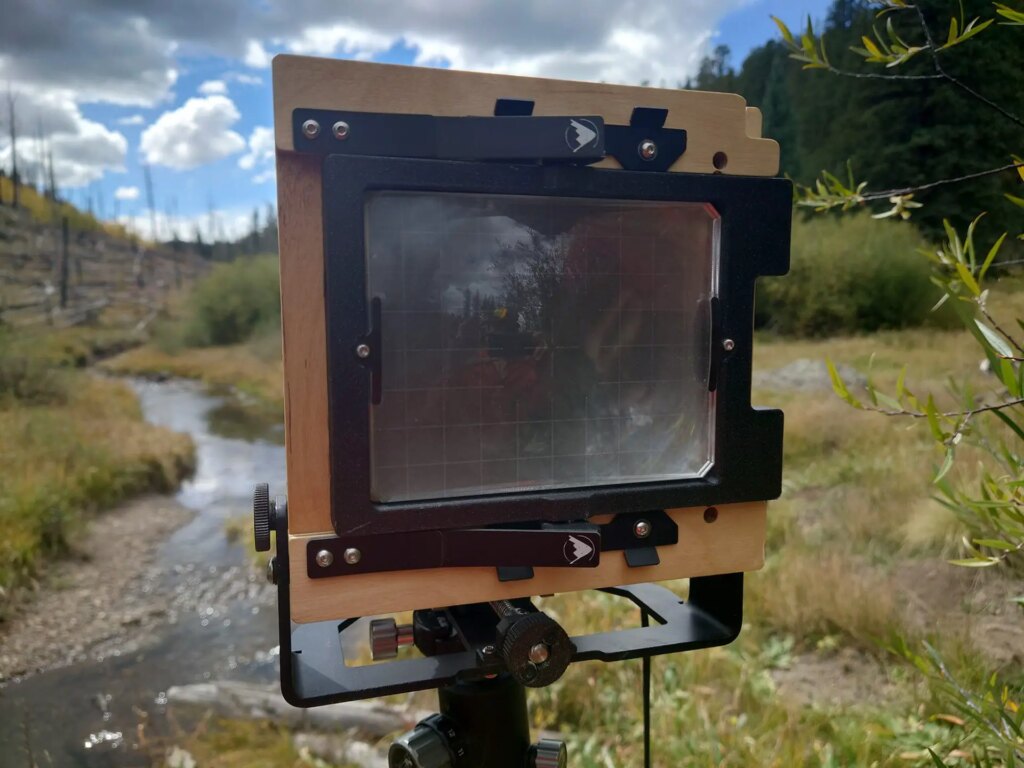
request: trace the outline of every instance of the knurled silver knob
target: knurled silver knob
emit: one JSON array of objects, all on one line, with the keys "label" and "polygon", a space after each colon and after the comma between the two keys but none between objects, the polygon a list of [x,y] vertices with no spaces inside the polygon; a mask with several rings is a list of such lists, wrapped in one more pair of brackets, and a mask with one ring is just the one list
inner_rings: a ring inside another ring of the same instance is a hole
[{"label": "knurled silver knob", "polygon": [[371,620],[369,632],[370,636],[371,654],[374,661],[396,658],[399,648],[413,644],[414,638],[413,626],[405,624],[399,626],[393,618]]},{"label": "knurled silver knob", "polygon": [[424,726],[417,727],[398,738],[390,747],[388,757],[389,768],[451,768],[451,756],[440,735],[432,729]]},{"label": "knurled silver knob", "polygon": [[564,742],[554,739],[540,739],[534,747],[534,753],[533,764],[534,768],[566,768],[567,764],[567,750]]}]

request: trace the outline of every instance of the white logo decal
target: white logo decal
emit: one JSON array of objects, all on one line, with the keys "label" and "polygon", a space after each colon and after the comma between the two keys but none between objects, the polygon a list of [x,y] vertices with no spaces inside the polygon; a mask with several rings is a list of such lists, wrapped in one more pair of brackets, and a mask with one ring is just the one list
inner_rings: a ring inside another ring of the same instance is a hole
[{"label": "white logo decal", "polygon": [[589,559],[596,550],[588,538],[580,538],[570,535],[563,548],[563,552],[569,565],[574,565],[585,558]]},{"label": "white logo decal", "polygon": [[582,120],[571,119],[569,127],[566,130],[566,139],[567,145],[571,148],[574,153],[591,144],[598,138],[598,130],[595,124],[589,120],[581,119]]}]

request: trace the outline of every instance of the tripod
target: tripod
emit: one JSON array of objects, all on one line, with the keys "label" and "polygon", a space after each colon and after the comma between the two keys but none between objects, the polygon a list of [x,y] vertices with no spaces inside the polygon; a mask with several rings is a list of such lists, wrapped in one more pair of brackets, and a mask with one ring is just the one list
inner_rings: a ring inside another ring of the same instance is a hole
[{"label": "tripod", "polygon": [[390,768],[523,768],[564,768],[567,759],[565,747],[560,741],[544,739],[531,746],[525,688],[509,675],[503,674],[490,679],[455,683],[439,689],[439,713],[428,718],[393,743],[388,756]]}]

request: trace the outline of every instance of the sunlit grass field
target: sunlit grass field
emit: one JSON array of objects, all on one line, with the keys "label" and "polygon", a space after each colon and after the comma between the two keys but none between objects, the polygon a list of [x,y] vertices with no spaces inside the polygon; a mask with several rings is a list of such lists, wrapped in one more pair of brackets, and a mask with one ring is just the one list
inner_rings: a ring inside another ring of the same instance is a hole
[{"label": "sunlit grass field", "polygon": [[149,491],[168,492],[193,470],[193,450],[189,437],[152,425],[143,419],[136,396],[126,384],[97,376],[78,367],[109,344],[120,347],[124,341],[115,334],[103,331],[71,330],[57,333],[21,331],[17,338],[6,336],[0,354],[0,528],[0,617],[17,595],[17,591],[45,573],[40,561],[67,551],[74,537],[94,515],[131,496]]},{"label": "sunlit grass field", "polygon": [[[784,494],[770,505],[766,568],[746,579],[745,627],[738,641],[728,647],[654,659],[653,708],[655,766],[737,766],[931,766],[928,747],[956,762],[964,730],[932,684],[890,650],[898,636],[918,650],[926,640],[938,649],[954,674],[967,682],[999,669],[1008,681],[1020,681],[1024,638],[1024,616],[1007,599],[1021,591],[1019,583],[1000,573],[962,570],[945,562],[957,553],[962,532],[956,519],[933,498],[932,472],[942,459],[925,423],[853,410],[825,387],[809,391],[758,389],[753,403],[786,410]],[[798,360],[833,360],[867,372],[880,389],[891,391],[904,365],[907,386],[944,404],[949,377],[971,379],[979,393],[995,392],[996,380],[979,369],[980,357],[974,342],[962,331],[915,329],[816,341],[794,341],[767,336],[757,339],[755,370],[772,371]],[[570,744],[570,765],[582,768],[642,765],[640,663],[575,664],[557,685],[529,693],[534,727],[561,731]],[[592,592],[546,598],[544,606],[573,633],[638,623],[636,610],[609,596]],[[992,296],[994,311],[1008,318],[1024,315],[1024,295],[1009,281]],[[970,484],[978,473],[977,457],[965,451],[954,470],[957,481]],[[200,752],[225,729],[237,737],[240,725],[227,723],[192,738]],[[418,707],[434,706],[431,693],[414,695]],[[260,356],[239,347],[235,352],[255,365]],[[290,759],[305,764],[293,749]]]}]

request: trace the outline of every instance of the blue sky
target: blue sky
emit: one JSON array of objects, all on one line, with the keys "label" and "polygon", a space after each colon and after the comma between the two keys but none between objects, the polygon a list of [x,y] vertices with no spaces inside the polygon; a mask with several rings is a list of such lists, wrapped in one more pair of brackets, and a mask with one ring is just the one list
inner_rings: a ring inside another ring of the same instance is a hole
[{"label": "blue sky", "polygon": [[[112,0],[69,2],[56,19],[56,5],[14,0],[13,24],[0,29],[0,78],[19,86],[21,134],[41,130],[53,146],[62,187],[77,205],[91,199],[97,214],[126,217],[147,234],[149,227],[142,163],[149,162],[163,238],[173,228],[191,238],[197,225],[208,234],[238,235],[254,209],[274,202],[269,57],[278,51],[570,78],[673,85],[694,72],[701,55],[720,43],[731,47],[736,68],[751,48],[775,36],[772,13],[795,25],[809,14],[817,20],[825,15],[830,0],[646,0],[642,5],[626,0],[590,0],[587,17],[568,21],[555,4],[521,4],[492,0],[460,0],[428,7],[414,0],[392,0],[385,6],[348,0],[184,0],[142,16]],[[31,167],[33,149],[23,140],[18,153],[23,167]],[[0,165],[9,164],[9,149],[0,138]]]}]

